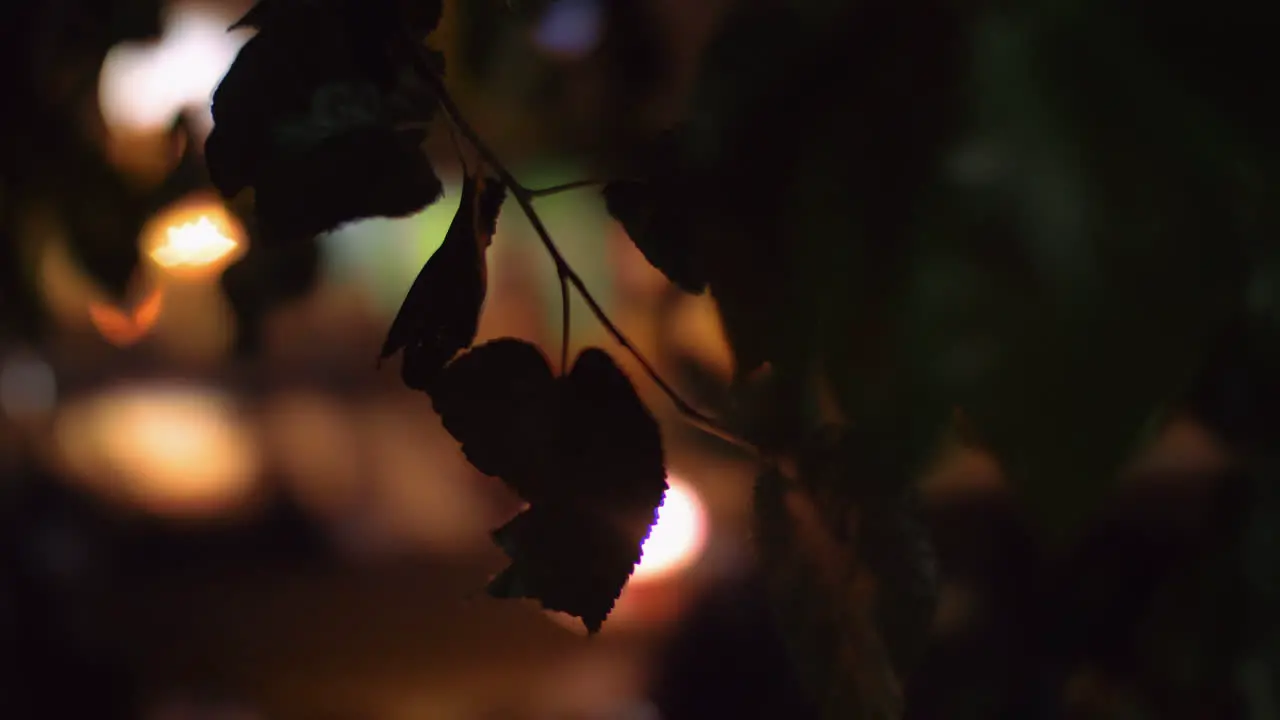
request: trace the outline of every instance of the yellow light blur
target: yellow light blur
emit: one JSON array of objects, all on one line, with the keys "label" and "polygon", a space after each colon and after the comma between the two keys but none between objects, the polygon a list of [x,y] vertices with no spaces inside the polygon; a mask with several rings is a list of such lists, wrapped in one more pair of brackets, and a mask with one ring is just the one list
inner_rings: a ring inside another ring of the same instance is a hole
[{"label": "yellow light blur", "polygon": [[668,488],[656,522],[642,548],[642,557],[634,572],[633,581],[637,583],[653,582],[666,579],[678,574],[690,567],[699,559],[705,547],[707,536],[707,522],[705,509],[698,495],[689,485],[674,477],[668,477]]},{"label": "yellow light blur", "polygon": [[232,252],[237,247],[237,243],[223,235],[209,217],[203,215],[193,221],[166,228],[167,243],[152,250],[152,258],[165,267],[193,266],[198,267],[213,264]]},{"label": "yellow light blur", "polygon": [[74,403],[59,413],[55,428],[56,449],[72,475],[103,496],[164,516],[191,517],[215,515],[240,504],[250,498],[258,479],[260,452],[251,430],[245,427],[231,400],[216,390],[178,385],[139,385],[120,388]]},{"label": "yellow light blur", "polygon": [[144,251],[156,265],[170,273],[198,277],[215,276],[243,253],[245,247],[244,230],[218,198],[201,193],[165,209],[149,222],[143,232],[142,241]]}]

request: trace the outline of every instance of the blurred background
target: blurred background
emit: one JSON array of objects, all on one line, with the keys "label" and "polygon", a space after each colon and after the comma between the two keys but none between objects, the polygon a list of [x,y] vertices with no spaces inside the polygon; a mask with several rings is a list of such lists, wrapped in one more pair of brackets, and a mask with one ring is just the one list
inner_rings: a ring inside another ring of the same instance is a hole
[{"label": "blurred background", "polygon": [[[249,220],[210,191],[200,153],[211,124],[208,97],[248,34],[224,30],[248,8],[239,1],[45,0],[0,10],[0,319],[0,718],[363,719],[805,717],[754,586],[748,533],[752,463],[733,449],[683,424],[648,382],[636,384],[663,424],[672,486],[641,563],[601,636],[586,642],[575,623],[526,604],[486,599],[481,588],[506,561],[487,535],[519,508],[500,482],[472,471],[422,396],[402,387],[395,366],[374,369],[377,348],[409,285],[453,218],[460,175],[447,134],[437,132],[431,152],[446,180],[446,198],[416,218],[357,222],[283,257],[256,248]],[[1211,586],[1219,524],[1229,521],[1231,455],[1195,421],[1177,418],[1126,475],[1125,490],[1076,561],[1092,576],[1064,586],[1060,566],[1040,558],[989,457],[958,455],[925,482],[927,509],[944,576],[934,646],[910,689],[912,717],[1038,717],[1050,681],[1085,718],[1105,716],[1093,708],[1145,703],[1152,717],[1229,717],[1236,686],[1207,615],[1227,624],[1211,592],[1192,604],[1162,599],[1178,588]],[[496,2],[450,3],[434,42],[449,57],[449,82],[474,123],[528,187],[590,178],[593,164],[676,118],[702,49],[728,1],[554,0],[504,14]],[[684,393],[709,408],[723,402],[733,367],[712,299],[676,292],[635,250],[592,189],[541,200],[543,216],[568,258],[613,317]],[[511,335],[558,348],[560,307],[554,267],[513,205],[503,214],[489,258],[491,285],[478,340]],[[1148,629],[1161,619],[1194,633],[1196,670]],[[616,348],[579,303],[571,342]]]}]

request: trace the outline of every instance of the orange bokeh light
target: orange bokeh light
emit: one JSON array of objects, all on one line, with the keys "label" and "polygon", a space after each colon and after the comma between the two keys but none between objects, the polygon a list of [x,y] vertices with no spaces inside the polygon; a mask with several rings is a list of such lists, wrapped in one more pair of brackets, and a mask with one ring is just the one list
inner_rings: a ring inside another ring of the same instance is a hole
[{"label": "orange bokeh light", "polygon": [[215,276],[242,255],[246,245],[243,229],[221,201],[216,198],[201,194],[176,204],[158,214],[143,231],[142,242],[144,251],[156,265],[170,273],[200,277]]},{"label": "orange bokeh light", "polygon": [[156,288],[131,310],[126,310],[103,301],[90,301],[88,308],[89,320],[105,340],[121,348],[136,344],[154,328],[163,309],[164,297],[160,288]]},{"label": "orange bokeh light", "polygon": [[164,516],[180,518],[214,517],[254,499],[261,462],[260,448],[251,424],[247,424],[236,401],[217,389],[177,384],[120,385],[99,394],[76,400],[60,409],[54,428],[55,448],[71,477],[105,497]]}]

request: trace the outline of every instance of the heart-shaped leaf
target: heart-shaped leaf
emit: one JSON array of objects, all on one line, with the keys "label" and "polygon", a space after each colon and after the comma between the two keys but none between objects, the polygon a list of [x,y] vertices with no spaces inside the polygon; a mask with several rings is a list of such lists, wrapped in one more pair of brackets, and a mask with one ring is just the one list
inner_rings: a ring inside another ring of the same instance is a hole
[{"label": "heart-shaped leaf", "polygon": [[598,631],[631,574],[667,488],[659,428],[624,374],[605,351],[592,347],[579,354],[570,373],[556,379],[544,354],[533,345],[509,337],[478,346],[451,363],[432,386],[432,399],[446,429],[462,443],[463,452],[479,471],[498,476],[531,506],[495,533],[495,540],[513,561],[488,587],[495,597],[524,597],[538,600],[544,607],[578,616],[590,632]]}]

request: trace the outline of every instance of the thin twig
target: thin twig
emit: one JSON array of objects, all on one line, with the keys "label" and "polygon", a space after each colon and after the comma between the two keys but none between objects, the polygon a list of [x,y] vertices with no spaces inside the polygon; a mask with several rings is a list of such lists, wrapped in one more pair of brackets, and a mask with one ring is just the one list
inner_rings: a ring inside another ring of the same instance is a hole
[{"label": "thin twig", "polygon": [[562,280],[573,286],[595,317],[620,346],[630,354],[646,374],[690,422],[706,432],[748,451],[757,452],[755,445],[729,431],[685,401],[663,378],[623,332],[609,317],[593,296],[581,278],[566,261],[532,204],[533,194],[519,182],[468,122],[439,77],[432,72],[419,55],[414,57],[419,61],[421,74],[433,83],[440,105],[450,120],[509,189],[546,250],[551,256]]},{"label": "thin twig", "polygon": [[560,287],[562,308],[562,340],[560,362],[561,373],[566,375],[570,371],[569,360],[571,310],[569,292],[569,283],[567,275],[558,269],[558,279]]},{"label": "thin twig", "polygon": [[562,184],[534,190],[527,190],[528,195],[532,198],[542,198],[582,188],[604,184],[604,181],[590,179],[586,179]]},{"label": "thin twig", "polygon": [[448,128],[451,141],[453,145],[463,172],[464,177],[470,177],[468,166],[464,152],[453,125],[451,123]]}]

